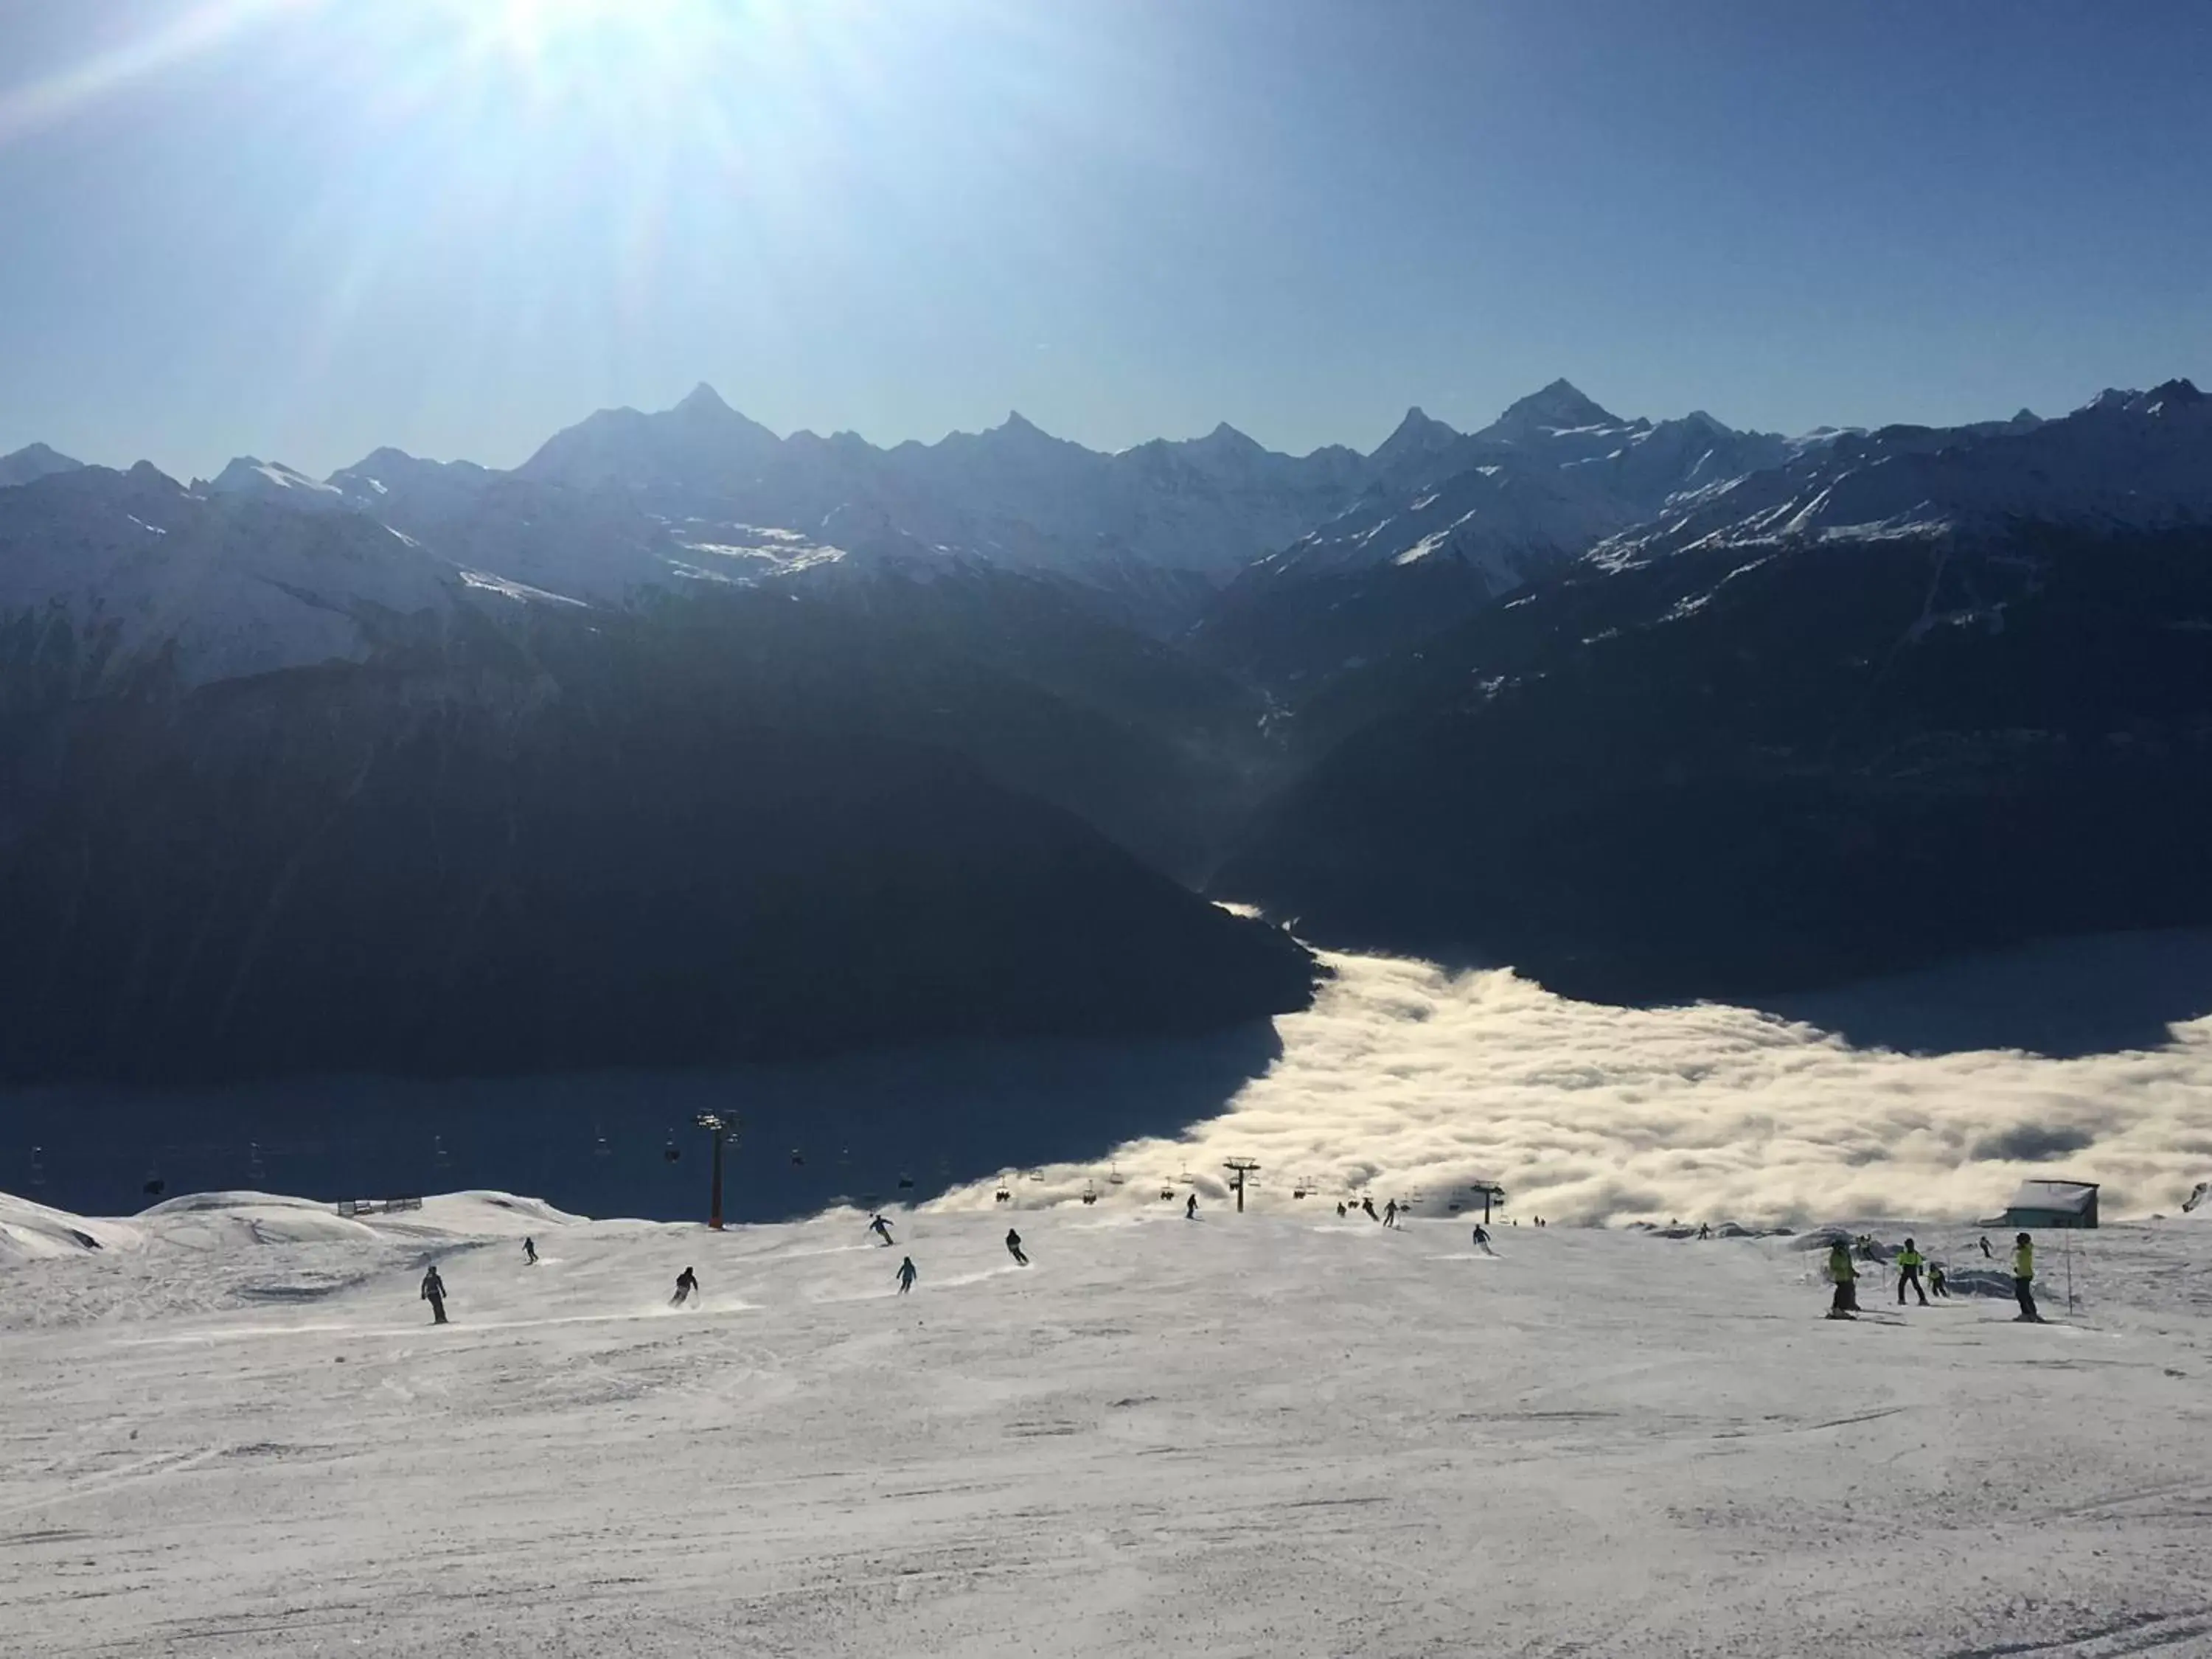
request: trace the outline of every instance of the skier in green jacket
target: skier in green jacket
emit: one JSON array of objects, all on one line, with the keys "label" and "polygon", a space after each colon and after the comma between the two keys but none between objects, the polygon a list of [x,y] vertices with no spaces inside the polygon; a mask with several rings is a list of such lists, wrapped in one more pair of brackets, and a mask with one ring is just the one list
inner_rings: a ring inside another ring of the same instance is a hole
[{"label": "skier in green jacket", "polygon": [[1908,1237],[1894,1261],[1899,1270],[1898,1300],[1900,1306],[1904,1304],[1908,1286],[1915,1292],[1922,1307],[1929,1305],[1927,1293],[1921,1285],[1920,1273],[1926,1259],[1917,1251],[1914,1240]]},{"label": "skier in green jacket", "polygon": [[1832,1305],[1827,1316],[1835,1319],[1848,1319],[1857,1311],[1855,1285],[1856,1275],[1849,1244],[1841,1239],[1831,1244],[1826,1270],[1834,1287]]},{"label": "skier in green jacket", "polygon": [[2017,1235],[2013,1256],[2013,1269],[2016,1297],[2021,1310],[2017,1320],[2028,1322],[2042,1322],[2033,1294],[2033,1243],[2030,1235],[2024,1231]]}]

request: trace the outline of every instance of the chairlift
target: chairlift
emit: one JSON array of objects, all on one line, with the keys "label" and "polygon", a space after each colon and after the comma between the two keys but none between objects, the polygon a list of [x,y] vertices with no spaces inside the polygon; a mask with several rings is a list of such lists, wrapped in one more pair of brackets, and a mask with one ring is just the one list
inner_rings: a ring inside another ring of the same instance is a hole
[{"label": "chairlift", "polygon": [[793,1146],[789,1152],[789,1161],[793,1167],[804,1167],[805,1158],[801,1149]]},{"label": "chairlift", "polygon": [[142,1191],[145,1195],[158,1199],[166,1190],[166,1181],[159,1175],[158,1170],[149,1170],[149,1176],[143,1184]]},{"label": "chairlift", "polygon": [[1080,1196],[1080,1201],[1086,1206],[1096,1205],[1099,1196],[1094,1182],[1086,1179],[1085,1186]]},{"label": "chairlift", "polygon": [[1042,1182],[1046,1179],[1042,1168],[1033,1168],[1027,1172],[1027,1178],[1033,1182]]},{"label": "chairlift", "polygon": [[43,1189],[46,1182],[46,1173],[41,1146],[34,1146],[31,1150],[29,1170],[30,1182],[34,1189]]},{"label": "chairlift", "polygon": [[249,1158],[248,1163],[249,1176],[257,1185],[264,1179],[264,1166],[257,1142],[249,1142]]},{"label": "chairlift", "polygon": [[680,1161],[682,1155],[682,1152],[674,1137],[672,1130],[669,1133],[662,1152],[665,1164],[673,1164]]},{"label": "chairlift", "polygon": [[916,1184],[910,1174],[902,1172],[897,1178],[896,1185],[899,1190],[904,1191],[912,1190]]},{"label": "chairlift", "polygon": [[1160,1192],[1160,1197],[1163,1201],[1172,1201],[1176,1196],[1175,1189],[1171,1185],[1163,1184]]},{"label": "chairlift", "polygon": [[443,1170],[450,1168],[451,1161],[450,1156],[443,1143],[441,1135],[434,1135],[434,1164],[437,1169]]},{"label": "chairlift", "polygon": [[1002,1205],[1011,1202],[1011,1194],[1002,1180],[995,1193],[995,1203]]},{"label": "chairlift", "polygon": [[592,1154],[595,1159],[605,1160],[611,1157],[611,1149],[603,1132],[595,1124],[595,1135]]},{"label": "chairlift", "polygon": [[1125,1183],[1126,1178],[1119,1170],[1117,1165],[1109,1166],[1108,1180],[1110,1185],[1120,1187]]}]

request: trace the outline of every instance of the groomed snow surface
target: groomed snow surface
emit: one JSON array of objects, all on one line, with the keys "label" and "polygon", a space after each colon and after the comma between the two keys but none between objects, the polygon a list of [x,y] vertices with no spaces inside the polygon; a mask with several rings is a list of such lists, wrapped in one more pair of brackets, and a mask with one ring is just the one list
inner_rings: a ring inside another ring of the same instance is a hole
[{"label": "groomed snow surface", "polygon": [[[124,1223],[85,1219],[0,1197],[0,1649],[11,1655],[1013,1655],[2105,1656],[2212,1652],[2212,1290],[2206,1224],[2193,1218],[2108,1229],[2073,1242],[2080,1313],[2065,1314],[2061,1239],[2042,1238],[2046,1327],[2014,1325],[2008,1301],[1969,1297],[1900,1316],[1876,1282],[1863,1323],[1826,1322],[1816,1252],[1788,1237],[1676,1240],[1632,1231],[1504,1227],[1486,1258],[1456,1220],[1385,1228],[1323,1214],[894,1212],[896,1248],[878,1248],[854,1213],[739,1230],[575,1218],[532,1200],[474,1192],[358,1221],[301,1201],[236,1193],[174,1200]],[[1921,1247],[1960,1269],[1980,1265],[1971,1232],[1925,1226]],[[454,1322],[435,1329],[416,1287],[435,1259]],[[921,1276],[910,1298],[894,1295],[893,1270],[910,1253]],[[703,1285],[694,1308],[667,1301],[686,1265]],[[1017,1267],[1000,1240],[1018,1225],[1034,1265]]]}]

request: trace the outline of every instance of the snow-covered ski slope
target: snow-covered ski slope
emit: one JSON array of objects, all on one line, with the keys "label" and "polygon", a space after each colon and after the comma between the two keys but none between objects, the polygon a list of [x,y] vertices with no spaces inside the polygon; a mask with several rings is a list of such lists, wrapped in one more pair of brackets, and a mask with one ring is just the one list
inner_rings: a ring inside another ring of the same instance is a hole
[{"label": "snow-covered ski slope", "polygon": [[[894,1213],[897,1247],[878,1248],[854,1214],[732,1231],[566,1217],[529,1200],[469,1193],[362,1222],[256,1194],[178,1200],[125,1223],[88,1221],[0,1199],[12,1252],[0,1291],[0,1650],[12,1655],[301,1656],[1115,1655],[2114,1656],[2212,1651],[2212,1230],[2194,1218],[2112,1229],[2075,1241],[2081,1313],[2064,1316],[2058,1239],[2045,1237],[2046,1328],[2014,1325],[2008,1302],[1975,1297],[1904,1315],[1870,1282],[1863,1323],[1825,1322],[1814,1254],[1784,1238],[1677,1242],[1635,1232],[1503,1227],[1487,1260],[1455,1222],[1384,1228],[1325,1216],[1012,1212],[1035,1266],[1017,1268],[1001,1245],[1007,1214]],[[439,1261],[454,1323],[433,1329],[416,1288],[426,1260]],[[1923,1227],[1921,1245],[1959,1268],[1979,1259],[1969,1233]],[[701,1276],[699,1306],[667,1305],[686,1265]],[[921,1275],[911,1297],[894,1296],[894,1269],[910,1253]]]}]

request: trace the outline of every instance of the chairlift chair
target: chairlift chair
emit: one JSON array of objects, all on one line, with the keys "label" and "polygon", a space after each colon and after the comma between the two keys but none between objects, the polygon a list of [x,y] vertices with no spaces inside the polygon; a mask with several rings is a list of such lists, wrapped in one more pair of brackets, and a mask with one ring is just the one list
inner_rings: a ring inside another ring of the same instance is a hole
[{"label": "chairlift chair", "polygon": [[1117,1187],[1123,1185],[1127,1178],[1118,1170],[1118,1165],[1109,1166],[1109,1171],[1108,1178],[1109,1184]]},{"label": "chairlift chair", "polygon": [[31,1149],[29,1170],[31,1185],[35,1189],[43,1189],[46,1182],[46,1172],[41,1147],[35,1146]]},{"label": "chairlift chair", "polygon": [[801,1149],[794,1147],[790,1150],[789,1158],[790,1164],[794,1167],[804,1167],[805,1158]]},{"label": "chairlift chair", "polygon": [[682,1156],[682,1152],[671,1131],[663,1150],[664,1161],[672,1165],[678,1162]]},{"label": "chairlift chair", "polygon": [[1099,1197],[1094,1182],[1086,1179],[1085,1186],[1080,1196],[1080,1201],[1086,1206],[1095,1205]]},{"label": "chairlift chair", "polygon": [[451,1158],[443,1143],[441,1135],[434,1135],[434,1163],[436,1168],[442,1170],[451,1167]]},{"label": "chairlift chair", "polygon": [[902,1172],[898,1176],[896,1183],[898,1189],[902,1191],[912,1190],[915,1184],[914,1178],[908,1174]]}]

